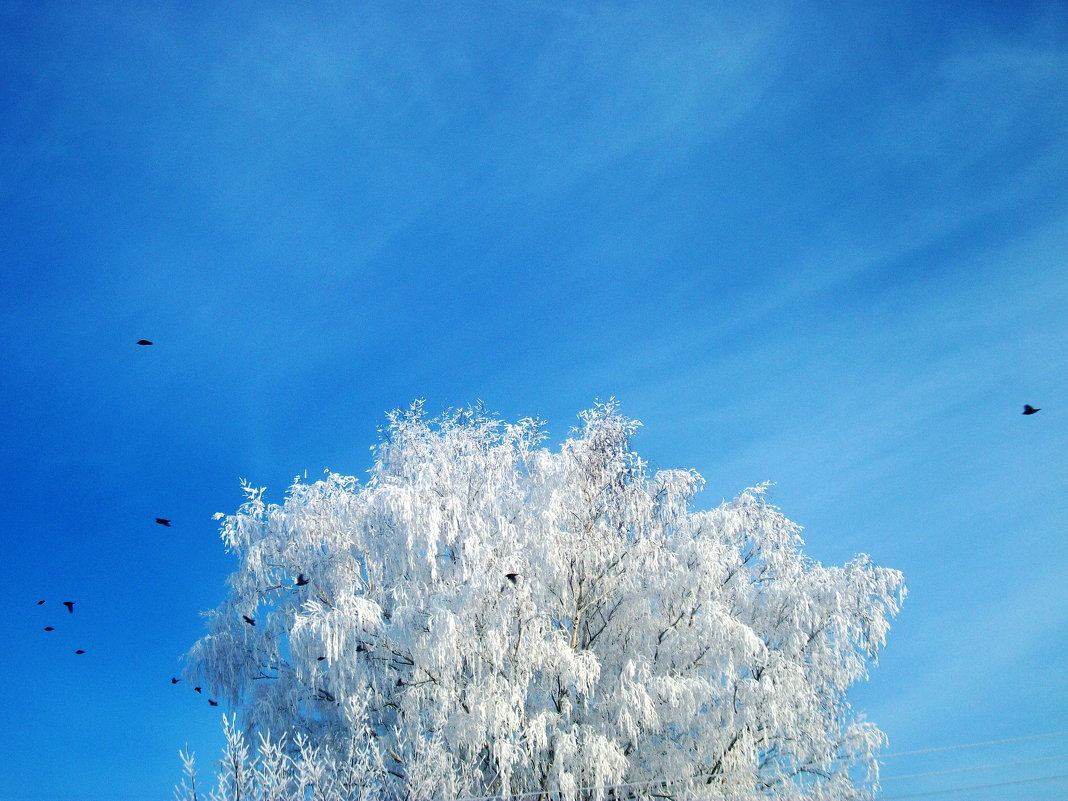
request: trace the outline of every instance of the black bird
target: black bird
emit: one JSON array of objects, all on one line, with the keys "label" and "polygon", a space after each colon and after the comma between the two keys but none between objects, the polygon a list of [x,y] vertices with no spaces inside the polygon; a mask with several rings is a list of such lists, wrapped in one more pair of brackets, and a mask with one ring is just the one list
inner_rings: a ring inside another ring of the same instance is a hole
[{"label": "black bird", "polygon": [[151,345],[153,344],[153,342],[145,339],[140,339],[136,344],[144,346]]},{"label": "black bird", "polygon": [[321,657],[317,657],[317,661],[323,661],[327,658],[324,656],[319,656]]},{"label": "black bird", "polygon": [[53,631],[55,630],[54,627],[49,626],[47,626],[43,628],[46,631]]},{"label": "black bird", "polygon": [[255,626],[255,620],[243,614],[243,618],[246,623],[252,626]]},{"label": "black bird", "polygon": [[156,523],[167,527],[171,527],[171,519],[155,518]]},{"label": "black bird", "polygon": [[515,573],[506,573],[506,578],[514,584],[517,584],[517,581],[519,574]]},{"label": "black bird", "polygon": [[304,586],[310,583],[310,580],[304,577],[303,573],[300,573],[296,581],[296,586]]},{"label": "black bird", "polygon": [[195,688],[194,686],[194,691],[198,693],[202,693],[202,689],[200,686],[196,686]]},{"label": "black bird", "polygon": [[67,607],[70,614],[74,613],[73,612],[73,607],[75,603],[76,602],[72,602],[68,601],[67,602],[63,602],[63,605]]},{"label": "black bird", "polygon": [[75,651],[75,654],[80,655],[84,654],[87,652],[86,651],[79,649]]},{"label": "black bird", "polygon": [[42,605],[46,602],[45,600],[41,600],[37,602],[37,605]]},{"label": "black bird", "polygon": [[209,704],[214,707],[218,707],[218,702],[213,700],[209,699]]},{"label": "black bird", "polygon": [[172,677],[171,682],[172,685],[176,684],[180,682],[180,679]]},{"label": "black bird", "polygon": [[1039,408],[1035,408],[1029,405],[1030,404],[1025,404],[1024,407],[1023,415],[1030,415],[1036,413],[1042,409]]}]

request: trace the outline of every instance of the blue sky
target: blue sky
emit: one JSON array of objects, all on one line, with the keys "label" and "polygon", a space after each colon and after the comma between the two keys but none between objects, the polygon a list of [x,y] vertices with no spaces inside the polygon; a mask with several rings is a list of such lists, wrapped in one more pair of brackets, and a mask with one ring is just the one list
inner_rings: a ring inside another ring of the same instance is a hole
[{"label": "blue sky", "polygon": [[[828,563],[862,552],[905,573],[911,593],[879,666],[851,698],[890,735],[889,753],[1068,730],[1068,425],[1068,14],[1061,3],[676,4],[511,2],[430,4],[76,3],[0,2],[0,477],[8,498],[0,507],[7,649],[0,650],[0,754],[0,799],[167,799],[179,772],[177,749],[188,742],[205,766],[219,754],[219,709],[170,682],[232,568],[210,516],[240,504],[239,477],[267,487],[276,502],[296,473],[365,472],[384,412],[422,396],[433,411],[482,399],[505,417],[542,416],[558,442],[595,399],[615,396],[644,426],[634,446],[656,466],[696,468],[709,482],[698,503],[706,508],[760,480],[777,481],[772,500],[804,527],[808,553]],[[886,776],[1064,755],[1068,738],[887,759]],[[1068,760],[887,783],[887,796],[1068,773]],[[1064,781],[969,791],[968,799],[1063,798]]]}]

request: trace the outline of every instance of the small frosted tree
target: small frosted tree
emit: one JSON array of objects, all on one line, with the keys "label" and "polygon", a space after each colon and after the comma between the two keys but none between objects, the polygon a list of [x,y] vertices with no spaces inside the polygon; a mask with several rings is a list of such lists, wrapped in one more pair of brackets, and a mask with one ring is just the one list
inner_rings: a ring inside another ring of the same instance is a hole
[{"label": "small frosted tree", "polygon": [[528,419],[509,425],[475,409],[428,420],[418,404],[390,415],[367,484],[332,472],[316,483],[295,482],[281,506],[265,504],[262,489],[246,485],[247,502],[222,523],[222,539],[240,560],[227,597],[207,618],[208,633],[187,654],[187,676],[230,702],[247,731],[314,745],[334,773],[357,762],[359,796],[421,799],[537,793],[568,798],[864,798],[877,786],[876,754],[885,736],[854,713],[844,695],[875,660],[905,591],[900,572],[874,566],[863,554],[843,567],[825,567],[802,554],[798,527],[767,502],[761,485],[710,511],[693,511],[688,503],[704,482],[691,470],[650,471],[628,444],[639,423],[623,418],[613,402],[581,414],[582,426],[554,452],[542,447],[542,424]]}]

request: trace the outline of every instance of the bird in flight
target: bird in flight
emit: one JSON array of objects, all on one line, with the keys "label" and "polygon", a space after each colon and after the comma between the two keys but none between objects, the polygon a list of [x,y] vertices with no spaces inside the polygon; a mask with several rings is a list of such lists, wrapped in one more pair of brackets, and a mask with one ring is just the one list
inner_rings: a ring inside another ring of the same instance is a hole
[{"label": "bird in flight", "polygon": [[70,614],[74,613],[73,612],[73,607],[75,603],[76,602],[65,601],[67,602],[63,602],[63,605],[67,607]]},{"label": "bird in flight", "polygon": [[86,651],[79,649],[75,651],[75,654],[80,655],[84,654],[87,652]]},{"label": "bird in flight", "polygon": [[317,656],[317,661],[323,661],[327,658],[324,656],[319,656],[318,658]]},{"label": "bird in flight", "polygon": [[41,600],[37,602],[37,605],[42,605],[47,601],[45,600]]},{"label": "bird in flight", "polygon": [[155,518],[156,523],[167,527],[171,527],[171,519]]},{"label": "bird in flight", "polygon": [[512,583],[516,585],[519,574],[515,573],[509,573],[505,577]]},{"label": "bird in flight", "polygon": [[171,679],[171,684],[174,685],[180,682],[181,680],[177,678],[173,677]]},{"label": "bird in flight", "polygon": [[144,346],[151,345],[153,344],[153,342],[145,339],[140,339],[136,344]]},{"label": "bird in flight", "polygon": [[243,615],[242,617],[246,623],[252,626],[255,626],[255,620],[249,617],[250,616]]},{"label": "bird in flight", "polygon": [[55,630],[54,627],[49,626],[47,626],[43,628],[46,631],[53,631]]},{"label": "bird in flight", "polygon": [[1042,409],[1039,408],[1035,408],[1028,404],[1025,404],[1024,407],[1023,415],[1030,415],[1036,413]]},{"label": "bird in flight", "polygon": [[195,688],[194,686],[194,691],[198,693],[202,693],[202,689],[200,686],[196,686]]},{"label": "bird in flight", "polygon": [[214,707],[218,707],[218,702],[211,699],[209,699],[209,704]]},{"label": "bird in flight", "polygon": [[304,577],[303,573],[300,573],[296,581],[296,586],[304,586],[310,583],[310,580]]}]

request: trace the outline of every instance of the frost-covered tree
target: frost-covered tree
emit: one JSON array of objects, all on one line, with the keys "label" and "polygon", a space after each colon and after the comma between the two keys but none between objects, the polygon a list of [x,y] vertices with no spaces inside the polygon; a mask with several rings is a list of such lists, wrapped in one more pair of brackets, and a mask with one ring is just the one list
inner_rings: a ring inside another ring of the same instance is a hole
[{"label": "frost-covered tree", "polygon": [[651,474],[628,442],[639,424],[621,416],[615,403],[596,405],[557,452],[543,447],[543,425],[531,419],[508,425],[476,409],[427,420],[419,403],[389,416],[367,483],[332,472],[316,483],[295,482],[282,505],[266,505],[262,489],[246,485],[247,500],[235,515],[222,518],[222,539],[240,560],[225,601],[207,616],[208,633],[187,654],[187,676],[230,702],[248,731],[313,744],[332,765],[359,762],[360,797],[453,798],[535,793],[570,798],[863,798],[875,786],[882,733],[854,713],[844,696],[875,659],[905,591],[900,572],[875,566],[863,555],[842,567],[825,567],[802,554],[798,527],[766,501],[761,485],[710,511],[693,511],[689,503],[704,481],[693,471],[665,470]]}]

